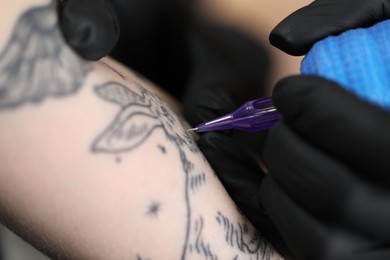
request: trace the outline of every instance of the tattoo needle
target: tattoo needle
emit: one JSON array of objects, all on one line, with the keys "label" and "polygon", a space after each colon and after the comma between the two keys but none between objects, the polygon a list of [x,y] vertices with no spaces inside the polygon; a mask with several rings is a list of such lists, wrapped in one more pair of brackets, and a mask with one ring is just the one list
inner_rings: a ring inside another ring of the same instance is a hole
[{"label": "tattoo needle", "polygon": [[198,131],[198,128],[192,128],[190,129],[185,130],[188,132],[197,131]]},{"label": "tattoo needle", "polygon": [[213,120],[198,125],[194,128],[186,130],[189,131],[204,132],[213,131],[235,129],[246,131],[257,131],[266,130],[272,127],[276,122],[280,120],[281,116],[273,104],[271,97],[267,97],[246,102],[246,103],[241,106],[233,112],[229,114]]}]

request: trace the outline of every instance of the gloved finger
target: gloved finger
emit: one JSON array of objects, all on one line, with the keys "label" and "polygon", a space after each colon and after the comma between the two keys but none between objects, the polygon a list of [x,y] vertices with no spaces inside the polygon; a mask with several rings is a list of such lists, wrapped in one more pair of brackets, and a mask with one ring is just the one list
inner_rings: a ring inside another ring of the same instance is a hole
[{"label": "gloved finger", "polygon": [[361,235],[349,232],[323,223],[314,218],[303,210],[289,197],[284,192],[272,178],[272,176],[267,176],[263,181],[261,187],[261,200],[267,212],[286,243],[288,248],[292,254],[294,259],[316,259],[331,260],[335,259],[342,260],[356,259],[360,260],[383,259],[390,257],[390,250],[388,246],[379,241],[361,236]]},{"label": "gloved finger", "polygon": [[110,55],[155,83],[162,88],[167,91],[176,98],[180,99],[191,68],[186,40],[187,35],[192,17],[191,1],[173,0],[142,1],[138,0],[109,0],[113,6],[118,18],[121,28],[120,38],[112,53]]},{"label": "gloved finger", "polygon": [[390,113],[359,99],[352,94],[344,90],[335,83],[326,80],[318,77],[306,77],[300,76],[287,78],[279,82],[274,90],[273,100],[275,105],[283,115],[287,125],[318,148],[331,155],[336,159],[359,171],[365,177],[383,184],[390,184],[390,177],[388,173],[389,163],[388,156],[390,152]]},{"label": "gloved finger", "polygon": [[[183,105],[183,112],[184,116],[191,126],[195,126],[201,123],[223,116],[231,112],[237,108],[236,102],[234,102],[233,97],[228,93],[222,89],[218,88],[212,89],[212,85],[209,89],[203,89],[194,87],[186,90],[187,97]],[[201,84],[202,78],[198,78],[196,84]],[[203,84],[210,84],[210,82],[207,82]]]},{"label": "gloved finger", "polygon": [[317,0],[293,13],[286,18],[274,28],[270,35],[270,40],[271,44],[284,51],[292,55],[305,55],[314,43],[330,35],[336,35],[349,29],[367,27],[384,20],[390,17],[390,2],[386,0]]},{"label": "gloved finger", "polygon": [[390,193],[385,191],[378,192],[379,188],[364,182],[359,178],[348,168],[322,152],[316,149],[294,133],[285,124],[277,124],[270,132],[265,148],[265,160],[273,177],[280,187],[299,205],[305,210],[318,218],[331,222],[335,225],[349,228],[361,234],[390,242],[390,208],[389,204],[390,198]]},{"label": "gloved finger", "polygon": [[[209,108],[212,111],[218,111],[217,117],[230,112],[246,101],[260,97],[264,91],[265,80],[268,70],[268,56],[261,44],[239,32],[233,29],[210,24],[211,23],[199,22],[194,27],[189,39],[190,43],[190,51],[193,62],[192,74],[190,75],[183,101],[185,116],[193,126],[207,120],[215,119],[216,113],[214,112],[210,113],[206,112]],[[212,99],[215,102],[207,102]],[[209,117],[203,116],[208,114]],[[220,97],[221,94],[225,96]]]},{"label": "gloved finger", "polygon": [[69,46],[75,50],[82,58],[89,60],[98,60],[108,54],[113,49],[119,38],[119,26],[116,15],[114,11],[106,0],[68,0],[60,3],[59,10],[59,22],[64,37]]},{"label": "gloved finger", "polygon": [[280,253],[287,254],[285,246],[277,231],[264,211],[260,203],[259,192],[261,181],[265,175],[251,155],[243,148],[236,143],[229,137],[222,134],[210,132],[202,136],[198,142],[199,147],[205,156],[229,194],[240,209],[250,221],[271,243]]}]

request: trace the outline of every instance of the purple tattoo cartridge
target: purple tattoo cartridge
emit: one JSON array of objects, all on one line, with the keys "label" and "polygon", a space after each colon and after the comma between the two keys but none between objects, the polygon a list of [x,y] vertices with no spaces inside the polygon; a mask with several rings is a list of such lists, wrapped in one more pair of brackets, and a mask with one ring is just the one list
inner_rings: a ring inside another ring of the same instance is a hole
[{"label": "purple tattoo cartridge", "polygon": [[257,131],[266,130],[272,127],[281,117],[280,113],[276,109],[272,102],[271,97],[267,97],[247,102],[231,113],[222,117],[198,125],[194,128],[186,131],[191,131],[202,132],[223,130],[236,129],[246,131]]}]

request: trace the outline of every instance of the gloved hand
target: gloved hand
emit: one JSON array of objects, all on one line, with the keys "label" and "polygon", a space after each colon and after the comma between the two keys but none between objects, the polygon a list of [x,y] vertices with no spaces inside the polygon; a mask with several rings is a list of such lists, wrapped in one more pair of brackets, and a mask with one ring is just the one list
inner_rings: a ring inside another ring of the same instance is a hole
[{"label": "gloved hand", "polygon": [[273,29],[270,35],[270,43],[287,53],[293,55],[303,55],[308,52],[312,45],[316,42],[330,35],[336,35],[349,29],[368,27],[373,25],[380,21],[390,18],[390,2],[387,0],[317,0],[309,5],[294,12]]},{"label": "gloved hand", "polygon": [[390,113],[358,99],[333,82],[317,77],[290,77],[278,83],[274,92],[274,102],[284,117],[284,121],[280,123],[270,132],[265,148],[265,160],[269,169],[269,174],[260,185],[260,200],[294,257],[298,259],[390,259],[390,164],[388,158],[390,154]]},{"label": "gloved hand", "polygon": [[296,76],[280,81],[275,88],[273,101],[285,118],[270,131],[265,148],[265,161],[269,169],[267,177],[254,161],[228,137],[218,133],[209,133],[201,137],[199,146],[231,196],[238,206],[248,218],[279,252],[294,259],[390,259],[390,175],[390,163],[388,159],[390,152],[390,113],[357,98],[334,83],[318,77],[300,77]]},{"label": "gloved hand", "polygon": [[150,1],[126,0],[111,0],[118,15],[121,28],[121,36],[112,56],[157,84],[181,101],[183,108],[184,115],[192,126],[230,112],[245,101],[259,97],[262,93],[268,66],[268,57],[261,45],[239,31],[212,23],[203,19],[197,13],[197,1],[168,0]]},{"label": "gloved hand", "polygon": [[107,0],[60,0],[58,3],[58,8],[59,24],[66,42],[77,53],[83,58],[89,60],[98,60],[108,54],[113,49],[119,38],[119,26],[116,15]]},{"label": "gloved hand", "polygon": [[[359,100],[354,96],[346,92],[334,83],[315,77],[293,77],[281,81],[275,89],[274,102],[284,117],[284,122],[271,131],[265,150],[266,161],[271,174],[261,185],[261,200],[293,255],[298,258],[345,259],[388,259],[390,255],[390,225],[388,221],[390,214],[390,178],[388,174],[390,167],[387,156],[390,152],[390,113]],[[315,42],[329,35],[335,35],[348,29],[370,26],[380,21],[390,18],[390,2],[385,0],[369,1],[347,1],[321,0],[299,10],[288,17],[273,30],[270,37],[271,43],[290,54],[299,55],[306,53]],[[289,221],[282,220],[281,215],[289,215]]]},{"label": "gloved hand", "polygon": [[[272,129],[265,149],[265,160],[270,172],[265,178],[253,178],[262,171],[249,171],[244,175],[240,172],[228,171],[220,166],[213,166],[225,187],[237,204],[261,232],[264,226],[264,213],[257,216],[254,210],[263,207],[282,237],[291,256],[295,259],[390,259],[390,226],[389,222],[390,212],[390,166],[388,159],[390,152],[390,117],[389,113],[366,103],[343,90],[335,83],[316,77],[293,77],[281,81],[275,89],[274,98],[275,104],[284,116],[284,120]],[[276,27],[269,38],[274,45],[291,54],[298,55],[306,53],[315,42],[331,34],[337,34],[347,29],[371,25],[390,17],[390,6],[388,1],[347,1],[317,0],[310,5],[294,13]],[[211,140],[204,144],[211,150],[205,154],[211,163],[213,153],[219,153],[218,149],[212,150],[215,142]],[[235,165],[234,157],[226,157],[225,162]]]}]

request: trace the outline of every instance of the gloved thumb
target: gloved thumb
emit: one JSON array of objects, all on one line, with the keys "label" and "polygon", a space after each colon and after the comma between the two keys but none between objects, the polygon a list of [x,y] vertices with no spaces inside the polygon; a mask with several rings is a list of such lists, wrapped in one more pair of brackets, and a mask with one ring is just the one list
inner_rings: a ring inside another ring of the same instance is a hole
[{"label": "gloved thumb", "polygon": [[116,14],[108,2],[104,0],[67,0],[60,3],[58,8],[60,25],[64,38],[71,48],[83,58],[89,60],[98,60],[108,54],[115,46],[119,38],[119,25]]}]

